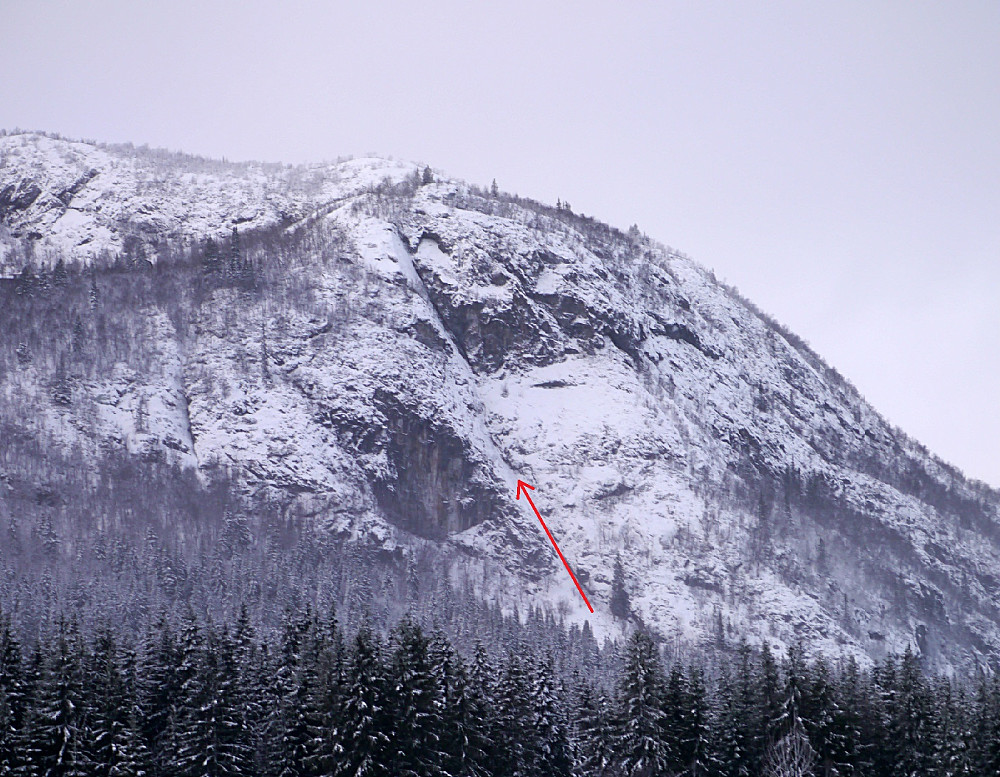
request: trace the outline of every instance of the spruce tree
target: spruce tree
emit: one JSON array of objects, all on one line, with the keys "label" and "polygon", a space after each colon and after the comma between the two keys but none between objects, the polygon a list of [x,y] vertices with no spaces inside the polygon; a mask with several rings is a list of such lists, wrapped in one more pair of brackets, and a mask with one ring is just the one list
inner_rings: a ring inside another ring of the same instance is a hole
[{"label": "spruce tree", "polygon": [[12,631],[10,622],[4,614],[0,611],[0,777],[7,777],[15,773],[19,765],[17,756],[18,748],[18,734],[23,724],[26,703],[24,669],[22,665],[21,646]]},{"label": "spruce tree", "polygon": [[290,611],[286,613],[283,624],[281,646],[275,669],[270,713],[267,726],[268,752],[268,773],[277,777],[302,777],[309,774],[309,762],[315,751],[313,744],[316,734],[313,728],[313,716],[310,708],[312,668],[306,666],[305,657],[309,636],[315,625],[311,611],[307,609],[304,614],[297,616]]},{"label": "spruce tree", "polygon": [[236,685],[235,690],[236,708],[241,728],[246,732],[246,745],[250,750],[249,757],[254,766],[254,771],[260,772],[262,761],[261,747],[263,743],[265,723],[265,687],[267,681],[264,675],[263,659],[245,602],[240,608],[233,634],[233,645],[236,674]]},{"label": "spruce tree", "polygon": [[78,354],[82,352],[86,344],[86,335],[82,321],[77,315],[72,332],[71,348],[73,352]]},{"label": "spruce tree", "polygon": [[40,282],[31,265],[27,264],[17,276],[15,280],[15,291],[20,296],[28,297],[35,296],[40,286]]},{"label": "spruce tree", "polygon": [[955,691],[947,678],[937,678],[932,693],[932,712],[931,747],[928,757],[933,774],[943,777],[970,777],[972,773],[972,763],[970,757],[970,733],[967,718],[968,707],[962,690]]},{"label": "spruce tree", "polygon": [[145,243],[136,235],[129,235],[125,238],[123,247],[124,253],[124,262],[126,269],[134,272],[145,269],[150,265],[147,257]]},{"label": "spruce tree", "polygon": [[572,759],[566,723],[562,715],[556,692],[554,663],[551,658],[535,667],[531,674],[530,702],[531,716],[529,726],[533,734],[533,751],[529,760],[531,774],[540,777],[569,777],[572,766]]},{"label": "spruce tree", "polygon": [[238,230],[234,225],[230,236],[226,268],[226,273],[227,277],[230,282],[236,282],[244,279],[244,266]]},{"label": "spruce tree", "polygon": [[664,736],[669,752],[669,771],[673,773],[683,770],[684,759],[683,744],[687,737],[686,726],[688,721],[686,712],[687,700],[687,684],[681,663],[674,663],[668,674],[663,695],[663,722]]},{"label": "spruce tree", "polygon": [[204,637],[191,609],[186,613],[179,640],[176,662],[177,705],[171,733],[171,741],[165,743],[172,752],[163,762],[167,769],[175,765],[178,777],[195,777],[199,771],[203,757],[201,750],[204,744],[201,705],[203,701],[201,694],[204,649],[203,644]]},{"label": "spruce tree", "polygon": [[22,754],[26,763],[21,765],[24,772],[49,777],[83,777],[90,773],[91,765],[88,758],[85,738],[83,686],[84,675],[83,648],[76,626],[60,619],[54,644],[50,646],[40,674],[35,700],[29,718],[24,727],[22,741],[26,744]]},{"label": "spruce tree", "polygon": [[711,727],[713,744],[713,768],[711,772],[714,777],[745,777],[749,772],[749,765],[747,740],[750,738],[744,733],[746,722],[742,709],[738,681],[729,673],[728,669],[724,669],[718,681],[717,704]]},{"label": "spruce tree", "polygon": [[498,777],[520,777],[530,765],[529,754],[533,752],[534,733],[530,728],[530,713],[528,706],[530,682],[524,663],[524,658],[528,651],[522,642],[518,648],[508,653],[502,677],[496,687],[496,719],[494,739],[495,773]]},{"label": "spruce tree", "polygon": [[621,682],[619,719],[621,724],[619,734],[618,767],[626,777],[651,777],[662,774],[667,770],[671,756],[664,733],[664,716],[663,712],[664,680],[656,646],[648,636],[637,631],[628,642]]},{"label": "spruce tree", "polygon": [[443,633],[437,629],[431,638],[429,650],[430,661],[436,684],[442,691],[444,704],[442,712],[441,733],[442,766],[444,773],[451,775],[462,774],[471,777],[484,777],[491,772],[490,748],[491,742],[488,735],[487,722],[490,712],[489,699],[477,687],[470,678],[462,657],[455,652]]},{"label": "spruce tree", "polygon": [[610,604],[609,608],[612,615],[617,618],[622,619],[627,619],[631,612],[631,607],[627,590],[626,588],[624,568],[620,556],[616,556],[613,568],[612,582]]},{"label": "spruce tree", "polygon": [[834,777],[849,769],[844,729],[846,720],[837,698],[835,686],[830,676],[828,665],[823,657],[815,659],[808,673],[808,678],[802,693],[801,708],[806,730],[817,758],[818,777]]},{"label": "spruce tree", "polygon": [[993,775],[1000,774],[1000,675],[994,674],[980,679],[974,706],[972,727],[974,745],[970,754],[970,759],[975,775]]},{"label": "spruce tree", "polygon": [[158,775],[168,775],[176,749],[176,739],[179,713],[178,702],[180,687],[178,672],[179,650],[176,638],[165,614],[161,614],[151,626],[144,639],[142,652],[138,667],[137,693],[142,714],[140,727],[144,745],[151,754],[153,774]]},{"label": "spruce tree", "polygon": [[[806,676],[802,646],[797,644],[789,647],[784,669],[784,688],[778,715],[769,725],[771,742],[776,742],[794,731],[805,731],[805,726],[802,718],[803,698],[803,688],[806,682]],[[764,692],[765,704],[769,696],[766,686]]]},{"label": "spruce tree", "polygon": [[343,647],[335,612],[332,608],[323,624],[315,618],[304,636],[304,646],[299,668],[299,684],[302,690],[300,712],[309,736],[304,763],[304,774],[327,775],[336,771],[338,758],[333,733],[342,714],[342,702],[344,678],[343,657]]},{"label": "spruce tree", "polygon": [[893,722],[898,701],[898,668],[895,656],[889,656],[883,663],[873,668],[871,675],[873,681],[869,696],[871,700],[871,713],[865,722],[866,726],[863,730],[864,742],[867,747],[867,761],[871,773],[879,777],[893,777],[898,758],[898,741],[893,730]]},{"label": "spruce tree", "polygon": [[572,742],[575,759],[576,773],[597,777],[606,777],[613,773],[616,741],[614,735],[616,727],[609,698],[602,691],[598,690],[586,679],[580,679],[574,691],[573,708],[575,715],[575,723],[572,734]]},{"label": "spruce tree", "polygon": [[895,777],[908,777],[930,773],[930,754],[932,742],[929,692],[916,656],[908,646],[901,661],[894,702],[889,709],[889,728],[890,742],[895,750],[893,773]]},{"label": "spruce tree", "polygon": [[468,674],[468,683],[462,694],[461,701],[457,701],[454,714],[463,716],[469,736],[466,759],[470,776],[474,777],[477,773],[493,775],[496,771],[496,751],[500,744],[496,723],[498,703],[495,681],[496,671],[483,644],[477,640],[474,646],[472,660]]},{"label": "spruce tree", "polygon": [[363,626],[358,632],[353,643],[343,709],[343,716],[334,734],[337,743],[336,748],[339,758],[335,777],[388,777],[394,773],[390,755],[392,748],[393,722],[390,715],[388,692],[386,687],[381,644],[369,627]]},{"label": "spruce tree", "polygon": [[865,681],[856,660],[850,656],[838,684],[839,703],[834,718],[834,733],[831,739],[836,748],[833,758],[839,772],[850,774],[868,773],[871,768],[868,738],[876,734],[874,722],[876,714],[871,703],[870,696],[873,692],[872,686]]},{"label": "spruce tree", "polygon": [[24,706],[20,725],[12,733],[15,766],[14,773],[20,777],[33,777],[37,774],[40,761],[40,742],[38,737],[41,712],[39,695],[41,691],[47,656],[43,651],[43,642],[37,641],[29,659],[25,662],[21,673],[24,696]]},{"label": "spruce tree", "polygon": [[683,770],[691,777],[700,777],[707,774],[711,771],[713,763],[711,748],[710,707],[703,670],[699,667],[691,666],[688,671],[680,740],[681,755],[680,760]]},{"label": "spruce tree", "polygon": [[91,311],[96,311],[96,310],[100,303],[100,292],[96,280],[96,276],[92,271],[90,279],[89,303]]},{"label": "spruce tree", "polygon": [[220,631],[212,632],[208,647],[212,657],[206,664],[208,668],[202,694],[208,699],[210,725],[206,727],[210,734],[210,753],[214,756],[217,767],[214,774],[236,776],[250,773],[254,758],[254,748],[247,725],[248,701],[242,681],[241,668],[238,662],[236,645],[225,626]]},{"label": "spruce tree", "polygon": [[183,711],[177,758],[177,774],[181,777],[234,777],[247,773],[252,763],[252,749],[242,725],[242,712],[238,707],[238,681],[233,644],[226,630],[209,629],[205,635],[191,634],[182,638],[181,683],[181,696]]},{"label": "spruce tree", "polygon": [[395,629],[393,658],[389,680],[392,705],[390,712],[394,730],[392,760],[398,773],[406,777],[434,777],[442,772],[443,760],[441,741],[444,695],[430,664],[427,639],[418,625],[406,616]]},{"label": "spruce tree", "polygon": [[765,641],[760,650],[756,679],[761,715],[761,752],[777,742],[792,727],[783,725],[787,714],[787,689],[783,688],[777,663],[768,644]]},{"label": "spruce tree", "polygon": [[717,732],[717,753],[719,773],[731,777],[742,777],[759,774],[765,751],[765,743],[762,706],[760,696],[759,681],[756,675],[751,647],[744,642],[738,649],[738,659],[733,676],[723,675],[723,679],[728,682],[728,686],[724,683],[721,689],[723,703],[716,720]]},{"label": "spruce tree", "polygon": [[212,237],[206,239],[202,255],[203,267],[206,274],[213,277],[218,275],[222,270],[222,264],[221,257],[218,245]]},{"label": "spruce tree", "polygon": [[138,777],[149,772],[148,756],[139,730],[134,681],[134,659],[129,655],[122,661],[111,631],[104,628],[97,636],[89,670],[90,683],[93,689],[88,719],[89,739],[89,758],[93,774],[97,777]]},{"label": "spruce tree", "polygon": [[53,268],[52,275],[52,285],[57,288],[64,287],[68,281],[68,271],[63,259],[60,257]]},{"label": "spruce tree", "polygon": [[266,384],[271,383],[272,376],[270,370],[270,356],[267,343],[266,324],[262,318],[261,327],[261,337],[259,355],[261,374],[262,381]]}]

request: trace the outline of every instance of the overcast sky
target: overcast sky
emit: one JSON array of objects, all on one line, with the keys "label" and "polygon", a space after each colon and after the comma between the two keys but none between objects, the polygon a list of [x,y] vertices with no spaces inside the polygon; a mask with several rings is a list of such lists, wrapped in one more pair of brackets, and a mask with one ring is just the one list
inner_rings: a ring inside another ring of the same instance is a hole
[{"label": "overcast sky", "polygon": [[563,198],[579,211],[623,227],[636,223],[651,236],[692,255],[811,343],[891,420],[970,475],[1000,485],[1000,2],[846,2],[506,2],[180,2],[0,0],[0,124],[110,141],[131,141],[233,159],[313,161],[370,151],[425,162],[449,174],[548,201]]}]

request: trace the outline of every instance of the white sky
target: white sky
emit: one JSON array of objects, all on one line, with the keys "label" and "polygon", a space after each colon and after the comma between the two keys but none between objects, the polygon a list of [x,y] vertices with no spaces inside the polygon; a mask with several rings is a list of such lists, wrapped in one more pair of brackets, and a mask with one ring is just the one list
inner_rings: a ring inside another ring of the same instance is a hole
[{"label": "white sky", "polygon": [[968,474],[1000,487],[1000,2],[853,2],[504,2],[185,2],[0,0],[0,126],[53,130],[70,136],[142,143],[233,159],[311,161],[373,151],[428,163],[450,174],[551,202],[561,196],[577,210],[625,228],[634,221],[649,235],[692,255],[810,342],[891,420]]}]

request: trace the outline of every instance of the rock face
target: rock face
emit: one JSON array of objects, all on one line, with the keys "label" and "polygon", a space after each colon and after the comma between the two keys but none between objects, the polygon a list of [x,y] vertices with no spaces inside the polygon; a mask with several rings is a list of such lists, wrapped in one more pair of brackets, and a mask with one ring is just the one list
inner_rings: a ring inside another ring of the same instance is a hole
[{"label": "rock face", "polygon": [[[536,485],[535,499],[595,604],[598,634],[622,628],[607,612],[614,558],[624,559],[633,614],[668,638],[698,642],[747,638],[785,644],[801,639],[826,652],[875,657],[911,644],[934,663],[989,662],[1000,656],[1000,494],[964,478],[883,420],[846,381],[803,344],[688,258],[567,211],[483,192],[456,181],[414,182],[414,166],[374,158],[307,167],[232,165],[154,152],[19,135],[0,138],[0,248],[11,277],[29,252],[40,262],[88,262],[141,247],[148,260],[169,266],[171,250],[238,229],[298,235],[301,257],[281,272],[309,287],[302,297],[215,287],[183,326],[155,304],[136,312],[133,356],[100,375],[75,375],[70,402],[52,402],[52,374],[35,362],[2,374],[3,405],[49,429],[48,444],[86,456],[112,444],[138,455],[151,449],[195,473],[224,461],[254,494],[263,490],[324,531],[375,539],[405,551],[431,542],[458,566],[497,562],[518,580],[519,600],[553,602],[572,618],[590,617],[531,514],[512,498],[517,477]],[[258,260],[280,266],[281,250],[261,243]]]}]

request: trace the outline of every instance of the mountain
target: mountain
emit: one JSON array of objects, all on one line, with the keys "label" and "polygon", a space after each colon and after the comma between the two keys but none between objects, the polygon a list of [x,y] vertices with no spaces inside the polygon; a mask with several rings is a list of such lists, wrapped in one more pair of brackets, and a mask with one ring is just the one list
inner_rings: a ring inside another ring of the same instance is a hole
[{"label": "mountain", "polygon": [[[23,579],[41,564],[63,603],[79,593],[79,570],[114,567],[111,537],[154,514],[163,516],[151,541],[173,569],[129,590],[131,599],[181,596],[176,570],[189,544],[213,546],[245,516],[274,514],[334,554],[362,546],[396,559],[430,558],[439,575],[504,608],[540,606],[610,637],[640,622],[669,642],[714,648],[746,639],[872,658],[912,645],[932,665],[994,664],[1000,656],[1000,494],[941,461],[882,418],[851,385],[805,344],[695,262],[632,229],[626,234],[587,216],[447,178],[407,163],[372,157],[305,166],[226,163],[130,146],[110,146],[29,133],[0,136],[0,253],[6,279],[0,292],[0,531],[6,531],[4,599],[29,607]],[[513,496],[518,478],[536,486],[533,497],[597,611],[591,616],[530,510]],[[620,558],[631,612],[628,620],[610,615],[612,571]],[[201,519],[219,523],[218,535],[198,535]]]}]

